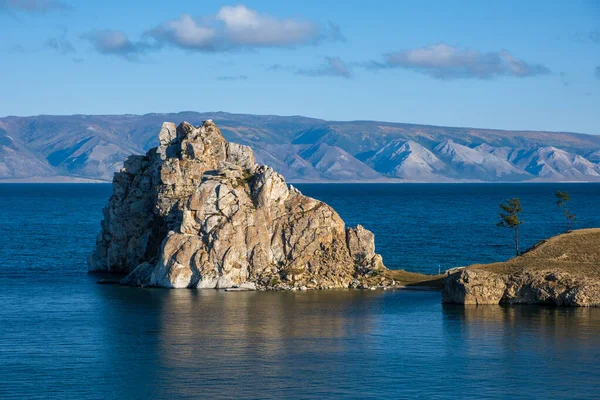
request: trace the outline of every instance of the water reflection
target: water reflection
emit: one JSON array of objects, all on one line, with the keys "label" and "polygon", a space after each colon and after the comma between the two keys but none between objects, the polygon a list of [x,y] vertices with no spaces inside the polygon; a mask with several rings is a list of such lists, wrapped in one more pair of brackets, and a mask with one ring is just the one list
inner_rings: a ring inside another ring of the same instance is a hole
[{"label": "water reflection", "polygon": [[[256,390],[259,379],[273,391],[301,390],[305,385],[318,384],[327,377],[323,371],[309,381],[295,378],[299,369],[311,370],[320,363],[342,363],[345,355],[351,354],[357,343],[347,339],[360,337],[366,345],[381,303],[379,294],[342,291],[297,293],[247,292],[232,293],[209,290],[190,291],[159,290],[143,290],[116,287],[99,287],[106,297],[107,305],[104,311],[108,320],[106,329],[116,329],[106,335],[119,342],[117,347],[129,351],[144,346],[143,353],[137,355],[139,368],[146,374],[143,379],[151,384],[135,391],[139,397],[141,390],[149,395],[196,397],[200,387],[205,395],[216,396],[248,395]],[[110,357],[115,369],[124,362],[122,353],[111,353]],[[235,393],[223,392],[224,385],[235,387]],[[120,390],[129,391],[125,384]]]},{"label": "water reflection", "polygon": [[443,304],[444,317],[449,320],[458,320],[478,331],[483,326],[491,327],[500,326],[505,330],[526,329],[532,329],[542,332],[553,332],[561,336],[568,335],[575,332],[593,337],[600,333],[600,308],[576,308],[533,306],[521,305],[517,306],[499,305],[464,305],[466,306]]},{"label": "water reflection", "polygon": [[443,305],[444,334],[450,345],[446,350],[448,358],[454,360],[453,367],[462,369],[465,375],[486,379],[486,391],[491,394],[518,396],[523,396],[523,388],[529,388],[532,381],[544,382],[541,386],[529,394],[542,397],[545,392],[550,396],[569,397],[585,388],[584,392],[591,395],[600,389],[597,379],[600,372],[597,361],[600,354],[600,308],[559,308],[532,306],[467,306]]},{"label": "water reflection", "polygon": [[600,309],[561,309],[530,307],[442,307],[439,293],[410,291],[388,292],[231,293],[212,291],[142,289],[81,283],[76,285],[64,277],[51,282],[41,281],[35,287],[4,285],[0,296],[0,342],[0,398],[89,398],[110,399],[133,398],[313,398],[461,398],[470,397],[503,398],[593,398],[600,390]]},{"label": "water reflection", "polygon": [[[100,286],[104,335],[108,376],[112,376],[111,387],[122,396],[149,397],[251,397],[276,398],[295,393],[307,398],[333,397],[360,398],[393,397],[399,393],[415,396],[431,396],[443,392],[448,397],[461,396],[467,388],[472,393],[483,390],[491,397],[522,397],[524,388],[535,389],[540,396],[560,396],[598,390],[600,371],[596,361],[600,354],[600,310],[494,306],[462,307],[440,305],[439,293],[399,292],[327,292],[285,293],[149,290]],[[117,379],[115,371],[122,371],[126,365],[127,379]]]}]

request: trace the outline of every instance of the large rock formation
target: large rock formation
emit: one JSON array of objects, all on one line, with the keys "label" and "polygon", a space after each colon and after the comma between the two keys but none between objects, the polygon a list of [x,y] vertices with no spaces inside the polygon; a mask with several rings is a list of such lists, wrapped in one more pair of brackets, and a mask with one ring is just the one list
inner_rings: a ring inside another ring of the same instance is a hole
[{"label": "large rock formation", "polygon": [[444,303],[471,304],[540,304],[562,306],[600,306],[600,229],[586,229],[564,234],[540,243],[521,256],[504,263],[472,266],[450,274],[445,280],[442,294]]},{"label": "large rock formation", "polygon": [[303,195],[296,189],[287,185],[283,177],[269,167],[256,165],[250,147],[227,142],[210,119],[198,128],[184,122],[178,127],[171,123],[164,123],[159,135],[160,145],[143,156],[130,156],[121,171],[115,174],[113,182],[114,192],[106,208],[96,249],[88,258],[89,270],[128,274],[121,283],[140,286],[156,286],[172,288],[343,288],[359,286],[360,280],[385,270],[380,255],[375,253],[373,234],[361,226],[345,229],[344,222],[332,208],[322,202]]}]

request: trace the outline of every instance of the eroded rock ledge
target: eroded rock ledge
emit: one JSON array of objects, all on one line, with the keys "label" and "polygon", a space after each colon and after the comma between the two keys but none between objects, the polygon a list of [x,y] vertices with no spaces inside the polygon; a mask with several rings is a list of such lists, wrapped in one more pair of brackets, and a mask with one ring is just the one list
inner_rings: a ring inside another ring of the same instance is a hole
[{"label": "eroded rock ledge", "polygon": [[255,164],[252,150],[246,146],[227,142],[210,119],[199,128],[185,122],[176,127],[173,123],[164,123],[159,135],[160,145],[143,156],[130,156],[121,171],[114,176],[112,196],[103,211],[104,217],[96,248],[88,258],[89,270],[127,274],[121,284],[175,288],[250,288],[301,289],[362,287],[362,282],[385,270],[381,256],[375,253],[374,235],[361,226],[345,229],[344,222],[334,210],[326,204],[306,196],[287,184],[282,176],[269,167]]},{"label": "eroded rock ledge", "polygon": [[443,301],[447,303],[468,304],[534,304],[564,306],[574,306],[591,307],[600,306],[600,282],[593,280],[583,280],[568,273],[557,271],[542,271],[517,273],[506,276],[482,270],[467,269],[452,275],[446,279],[443,292]]},{"label": "eroded rock ledge", "polygon": [[445,279],[442,295],[444,303],[471,304],[536,304],[562,306],[600,307],[600,229],[585,229],[557,236],[541,243],[523,255],[504,263],[472,266],[453,273]]}]

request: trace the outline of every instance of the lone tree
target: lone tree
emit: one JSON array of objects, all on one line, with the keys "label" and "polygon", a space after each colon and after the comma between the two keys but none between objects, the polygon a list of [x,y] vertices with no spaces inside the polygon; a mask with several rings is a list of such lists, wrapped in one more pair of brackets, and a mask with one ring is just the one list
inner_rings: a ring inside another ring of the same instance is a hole
[{"label": "lone tree", "polygon": [[514,237],[515,244],[516,256],[519,256],[519,226],[524,223],[519,218],[519,214],[522,210],[521,202],[519,198],[514,198],[512,199],[508,199],[505,203],[501,203],[499,206],[501,210],[499,214],[501,220],[496,224],[498,227],[502,227],[509,228],[513,229],[515,233],[515,239]]},{"label": "lone tree", "polygon": [[563,208],[563,212],[565,217],[567,221],[567,232],[571,232],[571,228],[576,222],[576,215],[569,212],[568,207],[568,202],[570,201],[570,197],[569,193],[565,191],[565,192],[558,191],[554,193],[557,199],[556,203],[559,208]]}]

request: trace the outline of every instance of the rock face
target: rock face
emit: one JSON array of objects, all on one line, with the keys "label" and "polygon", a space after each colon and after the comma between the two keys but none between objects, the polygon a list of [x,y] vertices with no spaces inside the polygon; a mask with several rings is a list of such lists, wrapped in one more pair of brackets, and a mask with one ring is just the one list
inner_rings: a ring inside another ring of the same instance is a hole
[{"label": "rock face", "polygon": [[502,275],[487,271],[474,269],[464,269],[449,276],[445,281],[443,291],[443,302],[461,304],[535,304],[563,306],[595,307],[600,305],[600,281],[592,279],[582,279],[565,272],[551,271],[530,271],[520,272],[508,275]]},{"label": "rock face", "polygon": [[443,301],[447,303],[470,304],[540,304],[562,306],[600,306],[600,228],[591,228],[572,231],[541,241],[521,255],[505,262],[474,266],[449,271],[449,276],[445,279],[443,291]]},{"label": "rock face", "polygon": [[283,177],[269,167],[256,165],[250,147],[227,142],[210,119],[198,128],[184,122],[177,127],[171,123],[164,123],[159,135],[159,147],[151,150],[144,156],[130,156],[113,181],[114,193],[103,212],[102,231],[98,237],[96,249],[90,255],[88,261],[90,271],[103,271],[128,274],[121,283],[139,286],[155,286],[171,288],[346,288],[357,279],[385,269],[380,256],[375,253],[374,234],[360,226],[346,230],[343,221],[333,209],[322,202],[303,195],[296,189],[287,185]]},{"label": "rock face", "polygon": [[502,298],[506,287],[506,285],[500,275],[485,271],[465,269],[451,275],[445,279],[442,295],[442,301],[445,303],[470,304],[482,305],[485,304],[498,304]]}]

